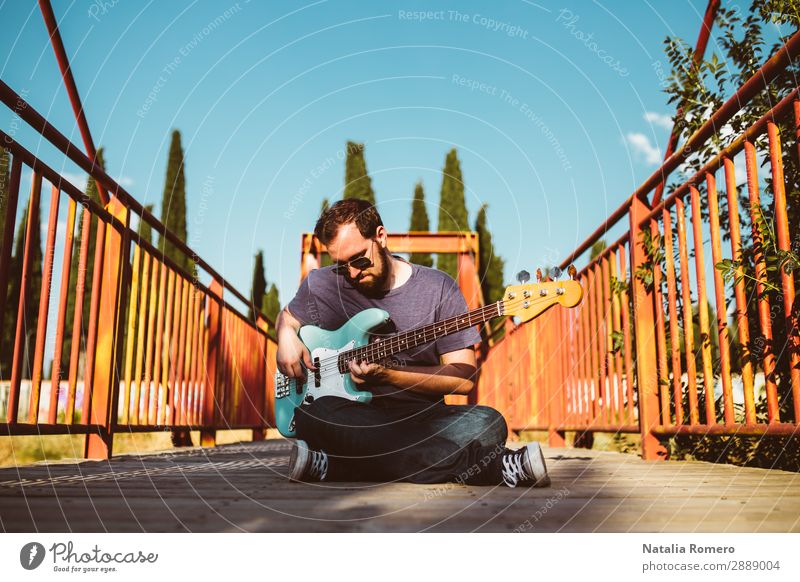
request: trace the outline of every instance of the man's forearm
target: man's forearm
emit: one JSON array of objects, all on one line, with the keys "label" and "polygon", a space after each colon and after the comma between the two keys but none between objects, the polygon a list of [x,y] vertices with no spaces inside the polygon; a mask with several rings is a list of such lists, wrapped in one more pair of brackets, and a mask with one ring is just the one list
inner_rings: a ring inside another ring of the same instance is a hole
[{"label": "man's forearm", "polygon": [[290,333],[296,335],[301,326],[299,321],[291,315],[287,308],[284,307],[279,313],[276,322],[276,335],[280,342],[280,336],[285,333]]},{"label": "man's forearm", "polygon": [[454,394],[468,394],[474,386],[476,368],[468,364],[455,363],[451,364],[424,366],[406,366],[402,368],[387,368],[384,382],[396,387],[422,393],[439,395]]}]

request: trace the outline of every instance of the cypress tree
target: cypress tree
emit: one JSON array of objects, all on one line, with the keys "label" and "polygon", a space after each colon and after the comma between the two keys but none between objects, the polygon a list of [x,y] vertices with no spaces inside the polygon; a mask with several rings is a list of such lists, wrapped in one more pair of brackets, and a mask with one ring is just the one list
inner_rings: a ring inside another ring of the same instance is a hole
[{"label": "cypress tree", "polygon": [[592,246],[590,252],[590,261],[595,259],[598,256],[606,249],[607,245],[604,239],[598,239]]},{"label": "cypress tree", "polygon": [[[323,267],[327,266],[332,265],[333,262],[330,257],[327,253],[323,253],[321,257],[320,266]],[[330,206],[328,197],[322,200],[320,211],[320,217]]]},{"label": "cypress tree", "polygon": [[485,303],[492,303],[501,299],[504,291],[504,260],[495,254],[491,234],[487,226],[486,212],[488,205],[484,203],[478,213],[475,225],[475,230],[478,234],[479,244],[479,275],[481,283],[481,287]]},{"label": "cypress tree", "polygon": [[[187,239],[186,198],[184,166],[185,157],[181,144],[181,136],[179,130],[174,130],[172,134],[164,190],[162,199],[161,220],[168,229],[185,243]],[[177,248],[164,237],[160,235],[158,247],[159,251],[192,274],[195,268],[192,260]]]},{"label": "cypress tree", "polygon": [[[447,155],[443,175],[439,211],[438,228],[439,232],[451,231],[464,232],[469,230],[462,175],[456,149],[452,148]],[[449,274],[454,278],[457,278],[457,258],[451,254],[439,254],[437,258],[437,268]]]},{"label": "cypress tree", "polygon": [[[152,228],[149,223],[145,222],[144,220],[140,220],[138,227],[138,231],[139,239],[147,242],[148,243],[152,244]],[[145,205],[145,209],[152,214],[154,209],[154,204]]]},{"label": "cypress tree", "polygon": [[[424,191],[422,182],[418,181],[415,187],[409,231],[413,231],[430,232],[430,225],[424,199]],[[429,267],[433,267],[433,260],[430,253],[412,253],[409,258],[410,262]]]},{"label": "cypress tree", "polygon": [[369,201],[371,204],[376,205],[375,196],[371,184],[371,180],[368,174],[364,154],[364,144],[348,141],[346,148],[347,156],[346,161],[344,199],[355,198]]},{"label": "cypress tree", "polygon": [[[65,330],[62,349],[62,370],[68,365],[71,353],[72,329],[75,313],[76,288],[80,265],[80,250],[83,233],[83,207],[77,207],[76,220],[78,229],[73,241],[69,290],[65,322]],[[94,265],[98,219],[92,216],[90,223],[90,229],[88,239],[88,254],[85,269],[85,287],[81,319],[82,323],[81,327],[83,338],[88,330],[89,314]],[[85,191],[86,197],[102,205],[96,182],[90,175],[87,180]],[[98,148],[96,155],[96,162],[100,168],[105,169],[104,156],[104,148]]]},{"label": "cypress tree", "polygon": [[263,306],[267,285],[264,273],[263,251],[259,250],[255,256],[251,289],[249,310],[248,315],[250,320],[255,321],[257,313],[263,312]]},{"label": "cypress tree", "polygon": [[251,290],[249,313],[249,318],[255,322],[256,316],[259,312],[266,316],[274,323],[280,310],[279,296],[277,287],[273,282],[267,292],[267,282],[265,277],[265,273],[263,255],[263,251],[259,250],[255,257]]},{"label": "cypress tree", "polygon": [[[185,243],[188,237],[187,231],[185,178],[184,167],[185,158],[181,143],[181,136],[179,130],[173,130],[168,160],[164,190],[162,198],[161,221],[169,230]],[[195,263],[164,236],[159,236],[158,251],[168,257],[190,274],[195,281],[197,278],[197,269]],[[185,429],[177,429],[172,431],[171,437],[172,443],[175,447],[192,446],[191,432]]]},{"label": "cypress tree", "polygon": [[273,282],[270,286],[269,292],[264,295],[262,304],[264,313],[273,323],[276,321],[280,308],[279,294],[276,286]]}]

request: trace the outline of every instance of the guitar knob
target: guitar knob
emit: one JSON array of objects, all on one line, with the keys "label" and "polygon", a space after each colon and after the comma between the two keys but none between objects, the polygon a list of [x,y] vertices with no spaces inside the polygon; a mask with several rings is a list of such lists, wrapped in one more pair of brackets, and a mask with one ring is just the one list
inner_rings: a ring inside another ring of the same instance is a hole
[{"label": "guitar knob", "polygon": [[520,284],[524,284],[528,281],[530,280],[530,274],[529,272],[525,270],[521,270],[521,271],[517,273],[516,277],[518,281]]}]

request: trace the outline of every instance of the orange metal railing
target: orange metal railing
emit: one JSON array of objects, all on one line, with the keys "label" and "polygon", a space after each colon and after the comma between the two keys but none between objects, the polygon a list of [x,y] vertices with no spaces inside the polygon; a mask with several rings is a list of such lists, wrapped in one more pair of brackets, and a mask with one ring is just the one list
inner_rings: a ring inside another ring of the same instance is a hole
[{"label": "orange metal railing", "polygon": [[[482,369],[478,398],[505,411],[512,428],[548,430],[551,445],[564,445],[564,431],[640,432],[644,458],[666,458],[661,438],[678,434],[738,435],[795,434],[800,430],[800,348],[795,271],[783,268],[767,272],[765,236],[773,238],[773,255],[785,255],[798,249],[798,224],[789,224],[783,150],[800,148],[800,100],[796,87],[742,132],[669,195],[651,206],[647,197],[659,191],[693,152],[698,152],[799,56],[800,46],[798,32],[589,237],[558,266],[563,269],[582,256],[615,225],[627,218],[628,230],[576,274],[585,290],[584,302],[575,310],[549,313],[512,331],[490,350]],[[743,152],[746,170],[747,232],[742,232],[734,158]],[[742,237],[749,237],[755,250],[751,266],[743,257]],[[779,317],[787,340],[777,346],[771,330]],[[725,261],[734,274],[728,286],[722,272]],[[765,161],[766,176],[758,177],[759,154]],[[787,362],[784,375],[776,373],[776,360]],[[781,304],[771,305],[768,290],[773,289]],[[786,123],[793,131],[781,136],[778,124]],[[765,224],[763,208],[769,204],[770,223]],[[724,197],[727,213],[721,215],[719,197]],[[753,281],[749,297],[744,282]],[[769,192],[770,203],[761,199]]]},{"label": "orange metal railing", "polygon": [[[5,224],[0,252],[0,323],[15,322],[14,345],[0,345],[0,350],[13,352],[11,370],[1,370],[6,384],[0,395],[3,434],[87,434],[85,454],[88,458],[108,458],[113,452],[113,434],[121,431],[200,430],[203,444],[213,444],[216,429],[252,428],[254,438],[263,438],[263,429],[274,425],[272,402],[275,344],[268,334],[271,323],[263,318],[249,322],[229,300],[248,306],[248,300],[32,108],[21,96],[0,80],[0,99],[17,115],[99,183],[112,196],[103,207],[2,131],[0,143],[13,157]],[[23,167],[32,170],[32,187],[27,203],[24,251],[21,258],[20,294],[16,305],[6,303],[19,196]],[[188,271],[138,235],[132,225],[146,223],[196,266],[197,273]],[[41,216],[47,223],[40,283],[32,279],[36,230]],[[45,376],[45,346],[53,344],[51,371]],[[63,248],[59,273],[54,273],[56,243]],[[72,321],[67,321],[69,297],[75,299]],[[51,183],[50,198],[43,198],[43,182]],[[40,291],[38,306],[30,306],[35,291]],[[51,297],[56,298],[54,319],[50,313]],[[71,338],[69,354],[64,352],[65,338]],[[95,249],[92,262],[88,254],[93,240]],[[59,220],[66,225],[61,239]],[[27,349],[30,336],[36,347]],[[90,261],[94,270],[87,278]]]}]

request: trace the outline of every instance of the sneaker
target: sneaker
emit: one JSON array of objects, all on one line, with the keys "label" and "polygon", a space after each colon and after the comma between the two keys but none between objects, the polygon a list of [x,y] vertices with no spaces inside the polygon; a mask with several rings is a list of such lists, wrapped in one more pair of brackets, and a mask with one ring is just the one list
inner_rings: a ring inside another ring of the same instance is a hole
[{"label": "sneaker", "polygon": [[328,466],[328,457],[326,453],[322,451],[317,451],[310,449],[305,441],[298,439],[292,442],[292,448],[289,461],[289,477],[290,481],[300,482],[307,481],[320,481],[324,480],[327,474]]},{"label": "sneaker", "polygon": [[539,443],[533,442],[517,450],[510,450],[504,453],[501,460],[502,477],[505,484],[510,487],[515,487],[519,485],[525,485],[537,487],[546,487],[550,485],[550,479],[548,475],[544,457]]}]

